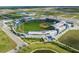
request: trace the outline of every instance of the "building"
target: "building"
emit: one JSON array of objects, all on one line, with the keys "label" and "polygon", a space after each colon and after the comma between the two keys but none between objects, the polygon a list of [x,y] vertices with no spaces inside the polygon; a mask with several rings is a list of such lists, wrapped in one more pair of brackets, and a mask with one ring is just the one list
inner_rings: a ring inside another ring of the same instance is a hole
[{"label": "building", "polygon": [[53,25],[51,25],[55,27],[55,29],[58,29],[59,33],[66,29],[67,27],[67,26],[66,22],[62,21],[60,22]]},{"label": "building", "polygon": [[[43,39],[48,41],[48,42],[53,40],[53,38],[54,40],[56,36],[60,33],[67,29],[70,25],[66,22],[65,21],[61,21],[49,19],[41,19],[44,20],[53,20],[50,22],[54,22],[56,23],[51,23],[51,27],[52,25],[55,29],[48,30],[42,31],[29,31],[28,33],[24,33],[21,37],[26,38],[43,38]],[[36,19],[32,19],[29,17],[24,17],[23,20],[24,18],[25,22],[33,20],[34,20]],[[23,21],[19,20],[16,20],[16,26],[18,26],[18,24],[21,24],[19,23]],[[40,20],[40,19],[39,18],[39,20]]]}]

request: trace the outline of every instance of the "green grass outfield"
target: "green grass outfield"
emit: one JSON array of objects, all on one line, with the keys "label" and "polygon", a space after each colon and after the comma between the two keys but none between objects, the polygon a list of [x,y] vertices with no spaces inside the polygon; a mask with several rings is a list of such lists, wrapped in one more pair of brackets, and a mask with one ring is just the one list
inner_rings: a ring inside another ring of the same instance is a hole
[{"label": "green grass outfield", "polygon": [[72,47],[79,50],[79,30],[71,30],[69,31],[63,35],[63,36],[58,39],[60,42]]},{"label": "green grass outfield", "polygon": [[16,47],[16,44],[4,33],[0,28],[0,52],[6,52]]},{"label": "green grass outfield", "polygon": [[38,20],[37,21],[35,20],[36,21],[32,20],[34,21],[25,22],[21,24],[21,25],[17,27],[16,31],[21,32],[25,32],[32,31],[36,31],[47,30],[45,29],[40,27],[41,22],[42,23],[46,23]]}]

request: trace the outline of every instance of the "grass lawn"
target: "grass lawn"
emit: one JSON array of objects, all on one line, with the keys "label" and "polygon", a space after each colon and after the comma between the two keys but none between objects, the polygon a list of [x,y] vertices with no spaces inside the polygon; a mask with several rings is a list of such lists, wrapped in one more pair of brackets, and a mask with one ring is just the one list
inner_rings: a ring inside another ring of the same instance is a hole
[{"label": "grass lawn", "polygon": [[43,39],[39,38],[27,38],[22,40],[24,40],[24,41],[30,44],[37,42],[43,42]]},{"label": "grass lawn", "polygon": [[65,15],[61,17],[67,18],[71,18],[75,15]]},{"label": "grass lawn", "polygon": [[[53,43],[45,43],[42,41],[39,40],[41,39],[34,39],[28,38],[30,39],[26,38],[28,39],[22,39],[26,42],[30,44],[29,45],[28,47],[22,47],[19,52],[22,53],[26,53],[24,52],[29,53],[33,51],[43,49],[43,52],[45,48],[45,52],[47,50],[51,50],[54,52],[58,52],[62,53],[60,52],[64,53],[68,53],[69,51],[66,50]],[[48,52],[49,51],[47,51],[47,52]],[[51,53],[52,53],[52,52],[51,51]]]},{"label": "grass lawn", "polygon": [[59,41],[65,44],[70,46],[79,50],[79,30],[71,30],[69,31],[57,40],[59,40]]},{"label": "grass lawn", "polygon": [[4,33],[0,28],[0,52],[6,52],[16,47],[16,44]]},{"label": "grass lawn", "polygon": [[79,14],[70,14],[66,15],[62,16],[62,17],[67,18],[72,18],[79,19]]}]

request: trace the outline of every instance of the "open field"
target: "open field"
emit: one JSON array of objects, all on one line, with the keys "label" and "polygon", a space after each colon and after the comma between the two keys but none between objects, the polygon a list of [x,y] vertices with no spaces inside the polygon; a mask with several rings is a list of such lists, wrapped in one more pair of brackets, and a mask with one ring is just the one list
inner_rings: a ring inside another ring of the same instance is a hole
[{"label": "open field", "polygon": [[68,15],[70,14],[66,15],[65,15],[61,17],[67,18],[71,18],[75,15]]},{"label": "open field", "polygon": [[[31,38],[33,39],[29,38],[30,39],[26,38],[28,39],[22,39],[26,42],[30,44],[29,45],[28,47],[22,47],[19,52],[22,53],[28,52],[26,53],[32,52],[36,50],[43,50],[41,49],[45,50],[50,50],[54,52],[67,53],[68,53],[70,52],[66,50],[53,43],[45,43],[41,40],[43,39],[35,39]],[[48,52],[49,51],[47,51],[47,52]],[[52,52],[51,51],[51,53],[52,53]]]},{"label": "open field", "polygon": [[79,19],[79,14],[65,14],[62,16],[60,17],[67,18]]},{"label": "open field", "polygon": [[71,30],[69,31],[57,40],[61,41],[60,42],[65,44],[69,46],[79,50],[79,30]]},{"label": "open field", "polygon": [[0,52],[6,52],[16,47],[16,44],[4,33],[0,28]]},{"label": "open field", "polygon": [[72,13],[79,13],[79,8],[57,8],[56,10],[65,12]]}]

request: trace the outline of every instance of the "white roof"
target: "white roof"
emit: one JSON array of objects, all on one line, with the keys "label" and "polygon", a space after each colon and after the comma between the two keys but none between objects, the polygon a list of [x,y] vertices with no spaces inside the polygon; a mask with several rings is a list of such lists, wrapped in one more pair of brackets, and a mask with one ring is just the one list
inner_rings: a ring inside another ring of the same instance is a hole
[{"label": "white roof", "polygon": [[53,25],[54,27],[59,28],[63,26],[64,26],[65,22],[63,21],[61,22],[60,22],[56,24]]},{"label": "white roof", "polygon": [[28,32],[28,34],[46,34],[44,32],[40,31],[30,31],[32,32]]}]

